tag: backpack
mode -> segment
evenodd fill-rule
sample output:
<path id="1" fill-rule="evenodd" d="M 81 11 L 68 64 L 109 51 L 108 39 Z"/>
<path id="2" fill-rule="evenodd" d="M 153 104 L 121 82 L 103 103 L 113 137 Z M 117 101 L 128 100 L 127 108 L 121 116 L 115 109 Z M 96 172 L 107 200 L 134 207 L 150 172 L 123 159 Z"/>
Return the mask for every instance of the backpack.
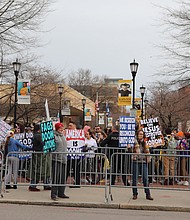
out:
<path id="1" fill-rule="evenodd" d="M 167 149 L 167 153 L 170 154 L 174 154 L 177 146 L 177 142 L 173 136 L 169 135 L 164 138 L 165 144 L 164 145 L 164 149 Z"/>

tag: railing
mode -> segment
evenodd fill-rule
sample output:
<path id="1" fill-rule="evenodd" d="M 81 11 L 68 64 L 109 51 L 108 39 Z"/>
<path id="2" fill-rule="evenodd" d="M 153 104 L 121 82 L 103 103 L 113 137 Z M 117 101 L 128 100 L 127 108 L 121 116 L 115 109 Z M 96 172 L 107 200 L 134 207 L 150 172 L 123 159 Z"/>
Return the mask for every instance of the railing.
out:
<path id="1" fill-rule="evenodd" d="M 46 154 L 39 152 L 11 152 L 6 156 L 5 175 L 5 186 L 10 185 L 10 178 L 13 171 L 13 184 L 16 186 L 25 186 L 34 187 L 39 186 L 44 187 L 44 189 L 54 186 L 83 187 L 90 187 L 105 188 L 105 202 L 109 202 L 110 198 L 113 199 L 111 191 L 112 187 L 129 188 L 142 188 L 166 190 L 190 190 L 189 181 L 190 183 L 190 158 L 189 151 L 176 151 L 171 154 L 167 154 L 167 150 L 154 150 L 152 154 L 142 154 L 139 159 L 139 154 L 129 153 L 125 149 L 102 147 L 98 149 L 98 153 L 82 153 L 68 154 L 67 152 L 57 153 L 54 152 Z M 146 164 L 148 183 L 148 185 L 143 186 L 142 183 L 143 172 L 142 167 Z M 134 166 L 138 167 L 138 180 L 136 183 L 133 177 L 134 175 Z M 0 191 L 2 188 L 2 165 L 1 168 L 1 180 Z M 10 168 L 10 167 L 16 166 L 15 172 Z M 60 168 L 60 164 L 64 164 L 65 165 Z M 61 171 L 57 172 L 59 167 Z M 3 158 L 2 152 L 0 155 Z"/>

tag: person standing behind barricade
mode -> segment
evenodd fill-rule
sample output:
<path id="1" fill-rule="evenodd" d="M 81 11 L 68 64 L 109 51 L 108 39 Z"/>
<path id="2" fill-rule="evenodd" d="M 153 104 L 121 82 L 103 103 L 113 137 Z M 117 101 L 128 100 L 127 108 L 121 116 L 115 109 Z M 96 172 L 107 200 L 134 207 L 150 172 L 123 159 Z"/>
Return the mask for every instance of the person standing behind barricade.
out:
<path id="1" fill-rule="evenodd" d="M 56 153 L 52 153 L 52 182 L 51 195 L 51 199 L 56 201 L 58 197 L 61 198 L 69 198 L 69 197 L 65 195 L 66 174 L 67 156 L 66 151 L 67 153 L 67 143 L 65 138 L 63 134 L 63 127 L 64 127 L 62 123 L 56 123 L 55 126 L 55 133 L 54 133 L 56 148 L 54 152 Z"/>
<path id="2" fill-rule="evenodd" d="M 31 149 L 27 146 L 22 144 L 18 141 L 14 139 L 14 132 L 12 131 L 8 131 L 6 140 L 5 145 L 5 151 L 7 156 L 9 156 L 5 158 L 8 159 L 7 166 L 8 164 L 8 172 L 5 177 L 5 185 L 6 189 L 10 189 L 12 188 L 17 189 L 17 181 L 19 165 L 19 156 L 18 151 L 19 153 L 19 148 L 27 149 L 29 150 Z M 10 185 L 12 173 L 13 173 L 13 187 Z M 17 154 L 15 153 L 13 152 L 17 152 Z"/>
<path id="3" fill-rule="evenodd" d="M 36 184 L 38 184 L 40 180 L 43 180 L 44 184 L 44 190 L 51 190 L 51 187 L 47 185 L 49 183 L 50 175 L 50 158 L 49 154 L 43 154 L 43 148 L 44 144 L 42 140 L 41 133 L 40 124 L 35 124 L 34 128 L 33 143 L 33 149 L 32 158 L 27 177 L 29 179 L 31 178 L 30 186 L 29 187 L 29 191 L 39 191 L 41 190 L 37 188 Z"/>
<path id="4" fill-rule="evenodd" d="M 174 180 L 175 172 L 174 174 L 175 168 L 175 156 L 163 156 L 164 174 L 164 180 L 163 185 L 172 185 L 174 184 Z M 163 154 L 169 155 L 173 155 L 176 154 L 177 141 L 175 139 L 171 134 L 172 132 L 170 128 L 166 128 L 165 131 L 166 136 L 164 138 Z"/>
<path id="5" fill-rule="evenodd" d="M 129 150 L 136 154 L 132 155 L 132 183 L 133 189 L 132 187 L 133 195 L 133 200 L 136 200 L 138 195 L 138 192 L 137 187 L 139 171 L 141 171 L 142 174 L 143 184 L 145 188 L 144 189 L 146 195 L 146 199 L 149 200 L 153 200 L 153 199 L 150 194 L 149 184 L 148 179 L 148 164 L 150 157 L 151 156 L 141 155 L 144 154 L 150 154 L 149 150 L 146 146 L 146 143 L 144 139 L 145 137 L 143 130 L 139 130 L 137 133 L 137 137 L 135 141 L 135 145 L 133 149 L 131 149 L 130 145 L 128 146 Z"/>
<path id="6" fill-rule="evenodd" d="M 189 146 L 184 134 L 184 132 L 180 131 L 176 134 L 178 140 L 177 149 L 179 150 L 179 154 L 183 156 L 179 157 L 178 170 L 179 168 L 179 175 L 181 176 L 181 180 L 178 182 L 178 186 L 179 185 L 189 186 L 187 168 L 187 164 L 188 154 Z"/>
<path id="7" fill-rule="evenodd" d="M 66 181 L 68 178 L 70 174 L 71 177 L 71 172 L 73 171 L 75 183 L 75 186 L 70 186 L 70 188 L 80 188 L 80 179 L 81 179 L 80 175 L 81 163 L 81 159 L 73 159 L 68 157 L 67 164 L 67 174 Z M 76 126 L 75 122 L 71 121 L 69 123 L 68 129 L 72 130 L 76 130 Z"/>
<path id="8" fill-rule="evenodd" d="M 95 139 L 94 139 L 91 131 L 89 130 L 88 130 L 85 135 L 85 147 L 84 152 L 86 152 L 85 156 L 87 159 L 87 170 L 91 170 L 89 171 L 91 172 L 95 172 L 96 163 L 95 152 L 97 152 L 97 143 Z M 90 172 L 91 177 L 92 177 L 92 181 L 91 184 L 96 184 L 95 178 L 95 174 L 91 174 Z M 92 162 L 92 166 L 93 170 L 88 169 L 91 163 L 90 164 L 90 159 Z"/>
<path id="9" fill-rule="evenodd" d="M 119 127 L 118 125 L 114 125 L 112 129 L 112 131 L 108 136 L 107 138 L 100 142 L 100 146 L 102 147 L 106 147 L 105 146 L 109 148 L 108 157 L 108 158 L 111 163 L 111 185 L 115 185 L 115 183 L 116 177 L 119 172 L 122 174 L 122 180 L 125 186 L 129 186 L 130 184 L 127 179 L 127 174 L 126 164 L 128 163 L 127 160 L 127 155 L 116 154 L 122 152 L 122 148 L 119 148 Z M 112 157 L 111 156 L 115 153 L 117 153 Z M 112 162 L 111 159 L 111 157 L 112 158 Z"/>

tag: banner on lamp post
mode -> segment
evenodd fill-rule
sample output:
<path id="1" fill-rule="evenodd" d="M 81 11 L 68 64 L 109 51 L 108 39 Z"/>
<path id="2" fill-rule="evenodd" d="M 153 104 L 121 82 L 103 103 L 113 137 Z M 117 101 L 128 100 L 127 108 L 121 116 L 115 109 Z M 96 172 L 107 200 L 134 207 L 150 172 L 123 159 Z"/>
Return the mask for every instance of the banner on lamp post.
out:
<path id="1" fill-rule="evenodd" d="M 104 113 L 99 113 L 99 120 L 98 118 L 99 122 L 98 124 L 100 125 L 104 125 L 105 121 L 105 117 Z"/>
<path id="2" fill-rule="evenodd" d="M 30 80 L 28 79 L 19 79 L 18 82 L 17 86 L 18 90 L 18 104 L 30 104 Z"/>
<path id="3" fill-rule="evenodd" d="M 132 97 L 131 94 L 132 94 L 131 90 L 131 86 L 132 80 L 118 80 L 118 87 L 119 85 L 118 92 L 118 105 L 121 106 L 130 106 L 132 101 Z"/>
<path id="4" fill-rule="evenodd" d="M 85 109 L 84 111 L 85 121 L 91 121 L 92 119 L 91 113 L 91 109 Z"/>

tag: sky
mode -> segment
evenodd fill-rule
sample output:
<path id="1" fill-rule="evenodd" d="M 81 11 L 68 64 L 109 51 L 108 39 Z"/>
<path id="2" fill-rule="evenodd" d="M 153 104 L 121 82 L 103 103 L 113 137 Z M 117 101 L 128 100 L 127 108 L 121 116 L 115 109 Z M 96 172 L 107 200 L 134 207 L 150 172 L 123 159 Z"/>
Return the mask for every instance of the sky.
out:
<path id="1" fill-rule="evenodd" d="M 51 30 L 43 35 L 42 42 L 47 43 L 44 47 L 38 48 L 37 53 L 42 56 L 40 61 L 42 65 L 47 65 L 53 67 L 58 71 L 62 71 L 64 75 L 82 68 L 91 70 L 92 74 L 105 75 L 109 77 L 115 78 L 132 79 L 129 64 L 135 59 L 139 64 L 139 68 L 136 77 L 136 87 L 137 93 L 142 83 L 146 88 L 154 81 L 159 80 L 160 76 L 154 76 L 161 70 L 160 67 L 164 62 L 159 57 L 162 52 L 158 46 L 164 42 L 162 30 L 159 25 L 159 19 L 162 18 L 162 10 L 154 4 L 165 6 L 174 4 L 174 0 L 84 0 L 55 0 L 55 2 L 51 7 L 52 11 L 47 17 L 42 29 Z"/>

